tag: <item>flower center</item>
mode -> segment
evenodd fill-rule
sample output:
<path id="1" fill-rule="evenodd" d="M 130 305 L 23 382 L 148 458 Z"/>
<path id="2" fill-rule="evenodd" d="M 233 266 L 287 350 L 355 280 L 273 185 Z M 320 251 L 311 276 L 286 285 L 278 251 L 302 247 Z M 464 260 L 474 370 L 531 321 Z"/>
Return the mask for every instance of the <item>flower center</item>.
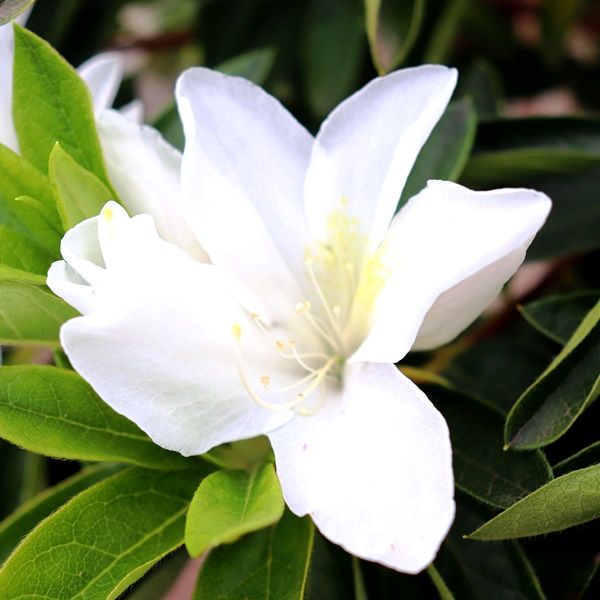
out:
<path id="1" fill-rule="evenodd" d="M 245 369 L 241 349 L 242 327 L 238 324 L 233 325 L 232 331 L 236 344 L 236 362 L 241 382 L 252 399 L 261 407 L 273 410 L 293 410 L 302 415 L 313 414 L 320 409 L 325 398 L 325 382 L 340 385 L 345 362 L 363 340 L 370 326 L 370 317 L 377 297 L 389 275 L 382 260 L 382 248 L 370 256 L 366 254 L 368 238 L 360 232 L 357 218 L 349 215 L 346 209 L 346 201 L 342 199 L 340 208 L 328 216 L 326 241 L 315 241 L 306 249 L 304 265 L 308 284 L 306 288 L 308 297 L 295 304 L 295 312 L 311 335 L 307 338 L 320 340 L 316 351 L 299 352 L 295 339 L 282 340 L 274 336 L 267 321 L 257 314 L 251 314 L 254 325 L 269 339 L 279 357 L 296 363 L 304 374 L 288 386 L 274 388 L 271 384 L 271 375 L 265 374 L 260 377 L 260 384 L 265 392 L 285 393 L 300 390 L 287 401 L 273 404 L 256 392 Z M 319 390 L 318 400 L 309 407 L 306 402 L 307 397 Z"/>

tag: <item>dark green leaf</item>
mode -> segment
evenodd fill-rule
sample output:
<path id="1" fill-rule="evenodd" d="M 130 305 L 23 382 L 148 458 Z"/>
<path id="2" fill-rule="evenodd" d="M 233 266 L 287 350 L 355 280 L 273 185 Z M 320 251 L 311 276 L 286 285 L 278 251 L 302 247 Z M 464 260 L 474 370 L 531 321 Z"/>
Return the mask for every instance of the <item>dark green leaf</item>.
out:
<path id="1" fill-rule="evenodd" d="M 455 483 L 458 488 L 481 501 L 496 507 L 503 508 L 507 507 L 548 481 L 553 476 L 550 467 L 541 452 L 521 453 L 515 454 L 502 451 L 503 416 L 498 410 L 466 396 L 455 390 L 435 385 L 424 385 L 422 390 L 442 413 L 448 423 L 452 442 Z"/>
<path id="2" fill-rule="evenodd" d="M 325 3 L 318 0 L 313 0 L 307 12 L 304 34 L 303 46 L 305 74 L 305 87 L 309 105 L 315 115 L 319 117 L 324 116 L 355 89 L 359 81 L 365 43 L 361 3 L 357 0 L 331 0 Z"/>
<path id="3" fill-rule="evenodd" d="M 600 517 L 600 465 L 596 465 L 569 473 L 550 482 L 496 516 L 468 536 L 469 538 L 483 541 L 511 539 L 544 534 L 565 529 Z"/>
<path id="4" fill-rule="evenodd" d="M 493 65 L 484 59 L 477 59 L 466 69 L 462 71 L 459 80 L 456 93 L 456 97 L 460 97 L 471 98 L 479 120 L 495 117 L 498 113 L 503 99 L 503 92 L 500 77 Z M 457 0 L 448 0 L 451 4 Z"/>
<path id="5" fill-rule="evenodd" d="M 435 27 L 429 37 L 424 59 L 424 63 L 441 64 L 448 64 L 455 37 L 465 11 L 469 5 L 469 0 L 446 0 L 445 6 L 438 15 Z"/>
<path id="6" fill-rule="evenodd" d="M 272 463 L 267 463 L 250 471 L 238 470 L 222 470 L 211 474 L 202 481 L 192 500 L 186 521 L 185 540 L 186 546 L 191 556 L 198 556 L 207 550 L 225 543 L 231 543 L 246 534 L 274 524 L 280 519 L 284 509 L 284 504 L 280 486 Z"/>
<path id="7" fill-rule="evenodd" d="M 13 111 L 16 130 L 22 155 L 29 160 L 42 172 L 47 172 L 49 156 L 56 142 L 60 142 L 63 147 L 79 164 L 99 177 L 105 184 L 109 185 L 99 140 L 96 131 L 92 101 L 88 88 L 73 68 L 46 42 L 31 32 L 15 24 L 15 57 Z"/>
<path id="8" fill-rule="evenodd" d="M 373 63 L 380 74 L 384 74 L 394 69 L 404 60 L 414 44 L 420 29 L 423 17 L 425 0 L 405 0 L 401 2 L 394 0 L 365 0 L 366 29 Z"/>
<path id="9" fill-rule="evenodd" d="M 34 0 L 2 0 L 0 3 L 0 26 L 7 24 L 18 16 L 33 4 Z"/>
<path id="10" fill-rule="evenodd" d="M 129 463 L 160 469 L 173 469 L 190 468 L 199 463 L 158 447 L 132 422 L 115 412 L 97 396 L 90 386 L 74 372 L 53 367 L 26 365 L 23 366 L 1 367 L 0 372 L 0 436 L 31 451 L 54 457 L 82 460 L 100 460 Z"/>
<path id="11" fill-rule="evenodd" d="M 92 173 L 82 167 L 57 144 L 56 144 L 50 155 L 49 162 L 49 176 L 52 185 L 57 206 L 64 230 L 68 230 L 83 220 L 97 216 L 108 200 L 115 200 L 114 194 Z"/>
<path id="12" fill-rule="evenodd" d="M 421 150 L 406 182 L 399 204 L 399 208 L 406 203 L 408 199 L 423 189 L 429 179 L 437 179 L 454 181 L 458 179 L 469 156 L 474 139 L 477 125 L 475 112 L 469 99 L 451 103 L 433 130 L 429 138 Z"/>
<path id="13" fill-rule="evenodd" d="M 600 378 L 597 367 L 600 363 L 600 301 L 585 318 L 559 354 L 540 377 L 531 385 L 517 401 L 508 415 L 505 428 L 505 441 L 507 446 L 516 449 L 538 448 L 547 445 L 561 437 L 597 396 L 600 391 Z"/>
<path id="14" fill-rule="evenodd" d="M 575 331 L 588 312 L 590 311 L 600 298 L 600 290 L 580 290 L 578 291 L 546 297 L 528 304 L 520 308 L 521 312 L 527 321 L 540 332 L 561 344 L 565 344 Z"/>
<path id="15" fill-rule="evenodd" d="M 311 561 L 314 533 L 314 526 L 308 517 L 300 519 L 286 511 L 278 524 L 268 529 L 250 534 L 246 536 L 234 544 L 217 548 L 210 553 L 199 575 L 194 598 L 198 600 L 238 600 L 242 598 L 271 598 L 279 600 L 299 600 L 305 597 L 307 575 Z"/>
<path id="16" fill-rule="evenodd" d="M 138 579 L 159 560 L 182 544 L 185 516 L 190 499 L 201 477 L 199 472 L 161 472 L 132 468 L 117 474 L 93 486 L 75 497 L 32 531 L 7 561 L 0 572 L 0 584 L 3 600 L 22 598 L 47 598 L 104 600 L 113 599 Z"/>
<path id="17" fill-rule="evenodd" d="M 0 281 L 0 343 L 7 345 L 40 345 L 54 347 L 59 347 L 59 328 L 67 320 L 74 317 L 78 314 L 74 309 L 50 292 L 47 288 L 16 281 Z"/>
<path id="18" fill-rule="evenodd" d="M 484 547 L 479 543 L 464 539 L 464 534 L 472 530 L 490 516 L 487 508 L 459 494 L 457 498 L 457 512 L 453 526 L 442 546 L 434 563 L 447 585 L 460 600 L 479 600 L 483 599 L 504 600 L 546 600 L 534 572 L 526 557 L 517 542 L 502 542 L 488 543 Z"/>
<path id="19" fill-rule="evenodd" d="M 45 490 L 20 507 L 0 524 L 0 563 L 1 565 L 24 536 L 32 530 L 37 524 L 79 493 L 94 484 L 114 474 L 118 469 L 117 465 L 104 464 L 86 468 L 86 469 L 55 486 Z"/>

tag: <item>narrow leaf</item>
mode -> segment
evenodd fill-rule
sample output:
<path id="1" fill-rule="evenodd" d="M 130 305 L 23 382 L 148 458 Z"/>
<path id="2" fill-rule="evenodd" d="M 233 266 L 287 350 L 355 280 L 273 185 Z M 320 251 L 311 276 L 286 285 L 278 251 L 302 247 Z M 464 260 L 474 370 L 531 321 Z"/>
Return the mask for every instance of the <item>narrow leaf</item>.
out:
<path id="1" fill-rule="evenodd" d="M 372 60 L 378 72 L 382 75 L 396 68 L 405 58 L 412 47 L 420 30 L 423 17 L 425 0 L 404 0 L 400 2 L 393 0 L 365 0 L 366 31 L 369 42 Z"/>
<path id="2" fill-rule="evenodd" d="M 210 548 L 237 540 L 241 536 L 276 523 L 281 518 L 284 508 L 284 504 L 279 483 L 272 463 L 267 463 L 250 471 L 236 470 L 223 470 L 213 473 L 203 480 L 193 498 L 186 521 L 185 544 L 191 556 L 198 556 Z"/>
<path id="3" fill-rule="evenodd" d="M 15 126 L 22 155 L 29 160 L 42 172 L 46 172 L 50 153 L 56 142 L 60 142 L 66 151 L 81 165 L 92 172 L 108 185 L 108 181 L 97 134 L 91 96 L 87 87 L 75 70 L 46 42 L 31 32 L 14 24 L 15 54 L 13 111 Z"/>
<path id="4" fill-rule="evenodd" d="M 540 332 L 559 343 L 565 344 L 575 331 L 588 312 L 592 309 L 600 298 L 600 290 L 581 290 L 573 292 L 546 297 L 528 304 L 520 309 L 521 313 L 528 322 Z"/>
<path id="5" fill-rule="evenodd" d="M 37 524 L 79 493 L 94 484 L 107 478 L 115 473 L 119 467 L 111 464 L 101 464 L 87 468 L 57 485 L 45 490 L 20 507 L 12 514 L 0 523 L 0 565 L 4 561 L 25 535 L 29 533 Z"/>
<path id="6" fill-rule="evenodd" d="M 582 449 L 553 466 L 554 475 L 562 475 L 571 471 L 598 464 L 600 464 L 600 441 L 597 441 Z"/>
<path id="7" fill-rule="evenodd" d="M 34 0 L 2 0 L 0 3 L 0 27 L 8 23 L 17 17 L 33 4 Z"/>
<path id="8" fill-rule="evenodd" d="M 572 472 L 555 479 L 521 500 L 480 527 L 468 536 L 470 539 L 483 540 L 502 540 L 533 536 L 562 530 L 600 517 L 600 465 L 595 465 L 590 467 Z"/>
<path id="9" fill-rule="evenodd" d="M 505 440 L 508 447 L 519 449 L 538 448 L 549 444 L 562 436 L 597 396 L 600 391 L 600 376 L 597 371 L 600 360 L 600 300 L 581 323 L 558 356 L 554 359 L 547 369 L 524 393 L 517 401 L 508 415 L 505 427 Z"/>
<path id="10" fill-rule="evenodd" d="M 428 180 L 435 179 L 454 181 L 458 179 L 469 156 L 475 137 L 477 125 L 475 111 L 469 99 L 451 103 L 432 132 L 429 138 L 421 150 L 412 169 L 404 188 L 398 207 L 402 206 L 414 195 L 424 188 Z"/>
<path id="11" fill-rule="evenodd" d="M 33 530 L 7 561 L 0 572 L 0 584 L 3 600 L 11 600 L 24 597 L 99 600 L 114 599 L 159 560 L 182 544 L 185 516 L 190 499 L 202 475 L 198 472 L 160 472 L 131 468 L 102 481 L 78 495 Z"/>
<path id="12" fill-rule="evenodd" d="M 100 460 L 129 463 L 160 469 L 173 469 L 190 468 L 199 463 L 158 447 L 132 422 L 115 412 L 97 396 L 90 386 L 74 372 L 46 366 L 25 365 L 0 368 L 0 436 L 31 451 L 54 457 L 81 460 Z"/>
<path id="13" fill-rule="evenodd" d="M 78 314 L 75 310 L 53 294 L 46 288 L 24 282 L 0 280 L 0 344 L 9 345 L 38 345 L 54 347 L 59 347 L 59 334 L 60 326 L 67 320 L 74 317 Z"/>
<path id="14" fill-rule="evenodd" d="M 66 152 L 57 143 L 50 154 L 49 165 L 49 174 L 58 210 L 64 229 L 67 230 L 84 220 L 98 215 L 107 201 L 115 199 L 114 195 L 94 174 L 82 167 Z"/>
<path id="15" fill-rule="evenodd" d="M 314 527 L 308 516 L 301 519 L 286 511 L 278 524 L 266 530 L 256 532 L 246 536 L 234 544 L 220 547 L 211 552 L 199 574 L 194 600 L 238 600 L 242 598 L 271 598 L 281 600 L 300 600 L 305 598 L 307 579 L 312 554 L 314 534 Z"/>

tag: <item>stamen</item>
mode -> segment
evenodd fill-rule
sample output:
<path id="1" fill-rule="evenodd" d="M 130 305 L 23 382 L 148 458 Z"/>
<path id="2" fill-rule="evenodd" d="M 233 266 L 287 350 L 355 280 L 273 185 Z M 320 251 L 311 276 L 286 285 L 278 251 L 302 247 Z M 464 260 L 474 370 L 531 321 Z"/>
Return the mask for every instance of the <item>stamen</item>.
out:
<path id="1" fill-rule="evenodd" d="M 296 309 L 299 313 L 304 315 L 315 329 L 333 348 L 336 352 L 340 352 L 340 347 L 338 342 L 331 337 L 317 321 L 310 312 L 310 301 L 306 301 L 301 303 L 297 303 Z"/>
<path id="2" fill-rule="evenodd" d="M 260 380 L 265 390 L 268 390 L 271 380 L 269 376 L 267 375 L 263 375 Z"/>

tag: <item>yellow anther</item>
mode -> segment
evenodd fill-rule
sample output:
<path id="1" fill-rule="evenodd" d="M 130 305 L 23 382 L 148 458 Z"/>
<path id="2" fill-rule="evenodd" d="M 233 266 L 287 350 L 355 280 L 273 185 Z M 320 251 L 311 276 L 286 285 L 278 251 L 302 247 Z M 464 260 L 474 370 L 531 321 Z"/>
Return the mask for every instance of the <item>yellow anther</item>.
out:
<path id="1" fill-rule="evenodd" d="M 283 351 L 285 348 L 285 343 L 280 340 L 275 341 L 275 345 L 278 351 Z"/>
<path id="2" fill-rule="evenodd" d="M 271 378 L 267 375 L 263 375 L 260 379 L 261 384 L 262 384 L 266 391 L 269 387 L 271 382 Z"/>
<path id="3" fill-rule="evenodd" d="M 289 339 L 288 342 L 288 346 L 290 347 L 294 347 L 296 344 L 296 340 L 292 339 Z"/>
<path id="4" fill-rule="evenodd" d="M 295 306 L 296 311 L 300 313 L 305 313 L 309 312 L 311 308 L 311 304 L 310 301 L 306 300 L 303 302 L 298 302 Z"/>
<path id="5" fill-rule="evenodd" d="M 242 335 L 242 329 L 240 325 L 238 324 L 233 324 L 232 327 L 232 333 L 237 342 L 238 341 L 240 340 Z"/>

